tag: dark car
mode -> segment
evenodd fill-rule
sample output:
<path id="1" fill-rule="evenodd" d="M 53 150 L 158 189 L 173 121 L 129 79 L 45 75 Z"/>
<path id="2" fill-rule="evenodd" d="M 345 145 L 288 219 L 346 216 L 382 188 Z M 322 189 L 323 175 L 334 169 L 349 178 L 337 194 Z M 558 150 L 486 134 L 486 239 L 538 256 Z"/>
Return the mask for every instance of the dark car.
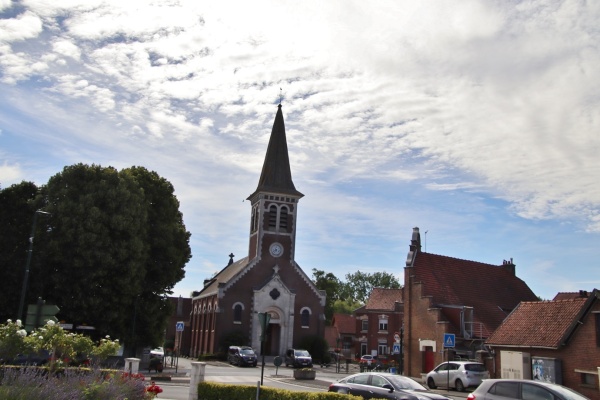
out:
<path id="1" fill-rule="evenodd" d="M 248 366 L 257 367 L 257 355 L 251 347 L 247 346 L 230 346 L 228 352 L 228 360 L 230 364 L 234 364 L 240 366 Z"/>
<path id="2" fill-rule="evenodd" d="M 287 349 L 285 356 L 285 363 L 286 367 L 290 365 L 295 368 L 302 367 L 307 367 L 309 368 L 313 366 L 312 358 L 310 354 L 307 350 L 299 349 Z"/>
<path id="3" fill-rule="evenodd" d="M 349 394 L 363 397 L 363 399 L 387 399 L 420 400 L 428 399 L 435 400 L 449 400 L 450 398 L 433 392 L 428 389 L 413 379 L 399 375 L 388 373 L 365 372 L 352 375 L 333 383 L 329 387 L 329 391 L 344 394 Z"/>
<path id="4" fill-rule="evenodd" d="M 532 380 L 508 379 L 485 379 L 478 387 L 475 391 L 469 394 L 468 400 L 499 400 L 522 399 L 536 399 L 543 400 L 547 399 L 556 400 L 589 400 L 588 398 L 566 387 L 556 384 Z"/>

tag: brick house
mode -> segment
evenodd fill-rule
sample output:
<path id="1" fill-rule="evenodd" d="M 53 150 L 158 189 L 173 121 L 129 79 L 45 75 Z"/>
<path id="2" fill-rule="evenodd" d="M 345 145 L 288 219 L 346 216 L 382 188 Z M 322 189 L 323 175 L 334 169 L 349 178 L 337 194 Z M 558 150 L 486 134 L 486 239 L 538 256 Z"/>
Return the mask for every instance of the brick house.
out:
<path id="1" fill-rule="evenodd" d="M 231 253 L 229 264 L 212 278 L 205 281 L 205 285 L 192 299 L 193 305 L 191 321 L 191 356 L 224 351 L 222 339 L 235 336 L 246 338 L 238 345 L 249 345 L 259 352 L 261 348 L 259 314 L 269 313 L 270 321 L 267 327 L 267 338 L 263 353 L 267 355 L 283 355 L 287 348 L 297 346 L 303 337 L 315 335 L 324 336 L 324 309 L 326 296 L 324 291 L 320 291 L 295 261 L 294 255 L 299 201 L 303 196 L 294 186 L 291 175 L 283 115 L 280 103 L 276 114 L 262 170 L 257 188 L 248 198 L 251 206 L 248 255 L 235 262 Z"/>
<path id="2" fill-rule="evenodd" d="M 495 365 L 494 371 L 497 378 L 517 377 L 527 379 L 540 379 L 564 385 L 592 399 L 600 399 L 599 383 L 600 359 L 600 292 L 596 289 L 590 293 L 583 291 L 576 293 L 559 293 L 553 301 L 523 302 L 510 314 L 496 331 L 487 339 L 486 344 L 493 350 Z M 514 359 L 518 359 L 517 366 L 512 365 Z M 524 365 L 520 369 L 518 364 Z"/>
<path id="3" fill-rule="evenodd" d="M 515 265 L 510 261 L 505 261 L 500 265 L 494 265 L 422 252 L 419 228 L 414 228 L 405 267 L 404 288 L 404 370 L 406 375 L 418 377 L 428 372 L 448 357 L 452 359 L 482 359 L 485 351 L 484 342 L 521 301 L 536 301 L 537 297 L 525 283 L 515 275 Z M 445 333 L 455 334 L 455 347 L 443 353 Z"/>
<path id="4" fill-rule="evenodd" d="M 357 349 L 355 348 L 356 334 L 356 319 L 354 315 L 334 313 L 332 320 L 332 326 L 335 330 L 337 335 L 333 341 L 329 341 L 329 346 L 335 348 L 339 347 L 344 357 L 348 359 L 353 359 L 357 353 Z"/>
<path id="5" fill-rule="evenodd" d="M 172 341 L 175 349 L 178 349 L 180 355 L 189 355 L 190 353 L 191 334 L 190 325 L 190 316 L 192 309 L 192 299 L 188 298 L 169 296 L 168 300 L 172 305 L 174 311 L 169 318 L 165 335 L 166 341 Z M 178 322 L 183 322 L 184 329 L 181 333 L 177 331 L 176 326 Z"/>
<path id="6" fill-rule="evenodd" d="M 392 352 L 394 342 L 395 344 L 394 334 L 399 333 L 403 322 L 403 308 L 402 297 L 403 289 L 373 288 L 365 305 L 354 311 L 356 323 L 355 327 L 357 334 L 355 349 L 359 356 L 367 354 L 377 356 L 389 356 Z"/>

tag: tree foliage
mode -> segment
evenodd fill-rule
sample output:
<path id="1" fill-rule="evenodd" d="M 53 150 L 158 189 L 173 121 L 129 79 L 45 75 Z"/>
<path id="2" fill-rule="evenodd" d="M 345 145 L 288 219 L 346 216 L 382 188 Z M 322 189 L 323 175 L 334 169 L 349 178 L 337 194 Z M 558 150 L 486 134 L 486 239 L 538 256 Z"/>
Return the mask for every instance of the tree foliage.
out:
<path id="1" fill-rule="evenodd" d="M 335 301 L 339 300 L 339 296 L 342 283 L 333 273 L 325 273 L 325 271 L 319 270 L 313 268 L 313 281 L 318 289 L 325 291 L 327 295 L 325 309 L 325 315 L 327 323 L 331 322 L 333 316 L 334 310 L 333 306 Z"/>
<path id="2" fill-rule="evenodd" d="M 52 215 L 47 218 L 40 218 L 32 260 L 30 289 L 28 293 L 28 302 L 34 302 L 38 296 L 60 307 L 59 318 L 71 323 L 93 325 L 99 338 L 108 333 L 130 344 L 155 346 L 162 343 L 166 321 L 171 312 L 167 297 L 176 283 L 183 278 L 185 265 L 190 258 L 189 237 L 171 183 L 139 166 L 119 171 L 111 167 L 79 164 L 66 167 L 38 191 L 34 206 L 16 225 L 30 226 L 33 210 L 41 208 Z"/>
<path id="3" fill-rule="evenodd" d="M 27 255 L 28 241 L 32 226 L 33 217 L 35 210 L 34 200 L 38 192 L 37 186 L 30 182 L 22 182 L 0 190 L 0 263 L 2 270 L 2 278 L 0 282 L 0 322 L 9 319 L 22 318 L 17 316 L 19 305 Z"/>
<path id="4" fill-rule="evenodd" d="M 325 311 L 327 321 L 330 322 L 334 313 L 339 313 L 350 314 L 359 307 L 365 304 L 373 288 L 377 287 L 384 288 L 400 288 L 401 285 L 396 277 L 392 274 L 385 272 L 377 272 L 372 274 L 359 272 L 345 274 L 346 281 L 341 281 L 332 273 L 327 273 L 321 270 L 313 269 L 313 281 L 318 289 L 326 291 L 327 297 Z"/>
<path id="5" fill-rule="evenodd" d="M 401 288 L 401 285 L 397 278 L 392 274 L 385 272 L 376 272 L 371 274 L 358 271 L 354 273 L 349 273 L 345 275 L 346 281 L 344 284 L 343 293 L 344 299 L 365 304 L 373 288 L 377 287 L 382 288 Z"/>

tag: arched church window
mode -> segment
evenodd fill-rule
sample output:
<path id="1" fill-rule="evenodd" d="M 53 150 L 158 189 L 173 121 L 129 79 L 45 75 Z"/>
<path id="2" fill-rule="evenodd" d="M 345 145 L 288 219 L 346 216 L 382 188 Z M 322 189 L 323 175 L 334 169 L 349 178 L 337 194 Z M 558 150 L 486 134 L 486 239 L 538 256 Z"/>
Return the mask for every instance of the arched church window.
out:
<path id="1" fill-rule="evenodd" d="M 233 320 L 234 324 L 241 324 L 242 317 L 242 313 L 243 309 L 244 309 L 243 304 L 238 302 L 233 305 Z"/>
<path id="2" fill-rule="evenodd" d="M 258 228 L 258 207 L 256 206 L 252 208 L 251 227 L 251 233 L 255 232 Z"/>
<path id="3" fill-rule="evenodd" d="M 283 206 L 280 211 L 280 215 L 279 230 L 284 232 L 288 232 L 288 210 L 286 206 Z"/>
<path id="4" fill-rule="evenodd" d="M 272 204 L 269 208 L 269 220 L 268 218 L 269 224 L 269 230 L 276 230 L 277 224 L 277 206 Z"/>
<path id="5" fill-rule="evenodd" d="M 309 308 L 305 307 L 301 310 L 301 324 L 302 328 L 308 328 L 310 325 L 310 316 L 311 312 Z"/>

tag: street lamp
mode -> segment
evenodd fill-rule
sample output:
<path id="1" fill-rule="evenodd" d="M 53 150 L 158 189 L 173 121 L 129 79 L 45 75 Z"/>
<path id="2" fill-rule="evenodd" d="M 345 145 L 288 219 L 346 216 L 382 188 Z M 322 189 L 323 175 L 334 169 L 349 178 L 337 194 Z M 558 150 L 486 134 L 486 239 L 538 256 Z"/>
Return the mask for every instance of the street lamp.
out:
<path id="1" fill-rule="evenodd" d="M 40 210 L 36 210 L 34 215 L 31 233 L 29 237 L 29 245 L 27 258 L 21 296 L 18 314 L 18 318 L 24 320 L 23 315 L 25 299 L 27 289 L 29 274 L 31 258 L 32 258 L 33 245 L 33 241 L 34 237 L 38 214 L 47 215 L 51 215 L 51 213 Z"/>

